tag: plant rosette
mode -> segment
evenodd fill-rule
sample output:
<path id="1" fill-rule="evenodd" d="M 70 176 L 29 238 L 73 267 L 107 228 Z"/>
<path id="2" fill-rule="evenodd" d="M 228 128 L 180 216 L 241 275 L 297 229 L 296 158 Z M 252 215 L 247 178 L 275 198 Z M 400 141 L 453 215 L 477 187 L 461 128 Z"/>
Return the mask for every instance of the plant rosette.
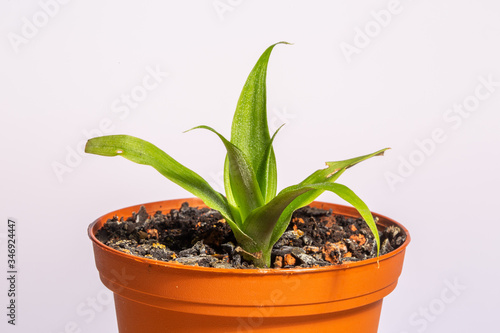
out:
<path id="1" fill-rule="evenodd" d="M 349 332 L 377 332 L 382 299 L 394 289 L 402 269 L 404 254 L 410 238 L 405 228 L 389 218 L 371 213 L 366 204 L 349 188 L 335 182 L 346 169 L 372 157 L 382 155 L 386 149 L 344 161 L 327 162 L 325 168 L 317 170 L 297 185 L 289 186 L 277 193 L 276 161 L 272 144 L 279 129 L 271 136 L 267 124 L 266 99 L 266 77 L 268 61 L 273 48 L 281 42 L 270 46 L 262 55 L 248 77 L 239 99 L 233 121 L 230 141 L 209 126 L 194 127 L 211 131 L 220 138 L 227 151 L 224 169 L 225 196 L 215 190 L 201 177 L 149 142 L 128 135 L 113 135 L 89 139 L 85 152 L 105 156 L 121 156 L 134 162 L 151 166 L 167 178 L 195 195 L 196 199 L 173 200 L 143 205 L 148 214 L 179 208 L 185 200 L 192 206 L 208 207 L 219 212 L 229 226 L 244 259 L 258 269 L 235 269 L 196 267 L 132 256 L 105 245 L 96 238 L 97 231 L 113 216 L 128 216 L 140 210 L 140 206 L 130 207 L 104 215 L 89 226 L 89 235 L 93 242 L 97 268 L 104 284 L 114 292 L 119 332 L 146 332 L 152 330 L 160 332 L 306 332 L 313 329 L 319 332 L 330 332 L 337 329 Z M 285 232 L 295 211 L 308 205 L 333 210 L 334 214 L 363 218 L 375 241 L 377 258 L 331 266 L 301 269 L 270 269 L 273 247 Z M 407 235 L 404 243 L 392 252 L 379 256 L 380 242 L 379 229 L 395 225 Z M 333 192 L 354 207 L 349 207 L 313 201 L 325 191 Z"/>

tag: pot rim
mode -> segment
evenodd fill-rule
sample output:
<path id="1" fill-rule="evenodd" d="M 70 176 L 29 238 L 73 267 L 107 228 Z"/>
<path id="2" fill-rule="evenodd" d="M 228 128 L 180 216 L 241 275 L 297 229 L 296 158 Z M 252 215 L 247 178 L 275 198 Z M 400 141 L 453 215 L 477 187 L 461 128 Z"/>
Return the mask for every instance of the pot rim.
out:
<path id="1" fill-rule="evenodd" d="M 399 248 L 381 256 L 360 261 L 335 265 L 319 267 L 282 269 L 264 268 L 251 268 L 247 269 L 225 268 L 217 268 L 185 265 L 180 263 L 163 261 L 141 257 L 119 251 L 104 244 L 97 239 L 93 230 L 96 226 L 104 217 L 114 213 L 119 210 L 133 209 L 136 207 L 151 205 L 173 201 L 187 201 L 200 200 L 199 206 L 203 206 L 208 207 L 198 198 L 186 198 L 180 199 L 163 200 L 125 207 L 117 210 L 112 211 L 98 218 L 88 226 L 87 231 L 89 237 L 95 245 L 99 246 L 102 250 L 107 251 L 124 259 L 138 261 L 148 265 L 163 266 L 173 269 L 196 271 L 204 273 L 242 275 L 267 275 L 271 274 L 284 275 L 288 275 L 318 273 L 340 270 L 368 265 L 375 264 L 388 259 L 404 251 L 412 239 L 407 229 L 401 224 L 392 219 L 378 213 L 372 212 L 373 215 L 381 220 L 385 220 L 400 227 L 406 233 L 406 240 Z M 310 204 L 321 205 L 331 205 L 356 211 L 353 207 L 345 205 L 325 202 L 321 201 L 315 201 Z M 359 214 L 353 213 L 354 214 L 344 213 L 337 213 L 352 217 L 359 217 Z"/>

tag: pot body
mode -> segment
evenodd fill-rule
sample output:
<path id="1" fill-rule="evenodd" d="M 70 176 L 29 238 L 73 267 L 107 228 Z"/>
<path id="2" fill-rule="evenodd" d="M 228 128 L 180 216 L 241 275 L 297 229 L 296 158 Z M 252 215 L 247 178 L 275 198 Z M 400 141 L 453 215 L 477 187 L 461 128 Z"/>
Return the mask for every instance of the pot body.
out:
<path id="1" fill-rule="evenodd" d="M 404 244 L 394 251 L 378 258 L 335 266 L 303 269 L 252 269 L 246 270 L 205 268 L 158 261 L 129 255 L 106 246 L 95 238 L 95 232 L 112 216 L 130 216 L 133 211 L 138 211 L 141 204 L 112 212 L 103 216 L 90 225 L 88 231 L 93 244 L 96 263 L 102 282 L 114 293 L 119 333 L 164 332 L 202 332 L 206 333 L 237 332 L 326 332 L 373 333 L 377 332 L 383 298 L 394 289 L 402 269 L 405 250 L 410 240 L 408 232 L 403 226 L 386 217 L 376 214 L 379 226 L 398 225 L 406 232 L 407 238 Z M 192 206 L 205 206 L 201 200 L 193 198 L 143 204 L 150 215 L 159 210 L 166 212 L 178 208 L 185 200 Z M 359 216 L 354 208 L 315 201 L 311 206 L 331 210 L 335 213 L 351 216 Z"/>

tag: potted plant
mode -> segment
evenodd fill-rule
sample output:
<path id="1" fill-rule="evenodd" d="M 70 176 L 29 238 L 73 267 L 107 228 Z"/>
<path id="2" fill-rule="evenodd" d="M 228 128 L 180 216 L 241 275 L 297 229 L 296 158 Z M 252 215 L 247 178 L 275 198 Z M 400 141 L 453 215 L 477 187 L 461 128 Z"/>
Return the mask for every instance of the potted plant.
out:
<path id="1" fill-rule="evenodd" d="M 359 162 L 384 153 L 385 149 L 366 155 L 342 161 L 326 163 L 326 168 L 317 170 L 297 185 L 290 186 L 277 193 L 276 162 L 272 144 L 279 129 L 271 136 L 267 125 L 266 102 L 266 76 L 268 61 L 273 48 L 281 42 L 267 48 L 251 72 L 243 88 L 233 119 L 230 141 L 209 126 L 194 127 L 212 131 L 220 138 L 227 151 L 224 169 L 225 196 L 215 190 L 201 177 L 149 142 L 127 135 L 112 135 L 90 139 L 84 149 L 88 153 L 106 156 L 121 156 L 134 162 L 151 166 L 172 181 L 192 193 L 197 198 L 164 201 L 125 208 L 102 216 L 89 226 L 89 235 L 93 242 L 96 263 L 102 281 L 114 294 L 120 332 L 304 332 L 314 331 L 377 332 L 382 299 L 394 289 L 401 272 L 405 249 L 409 241 L 408 231 L 396 222 L 379 214 L 372 214 L 364 202 L 350 189 L 336 182 L 342 173 Z M 133 215 L 134 221 L 148 219 L 158 211 L 169 212 L 180 207 L 183 202 L 188 202 L 190 206 L 208 207 L 220 213 L 222 222 L 229 226 L 236 242 L 234 249 L 252 269 L 208 268 L 138 257 L 105 245 L 95 236 L 108 220 L 115 217 L 115 224 L 120 224 L 116 217 Z M 272 269 L 272 249 L 288 228 L 294 211 L 307 205 L 328 210 L 350 217 L 362 217 L 368 227 L 376 254 L 375 258 L 359 261 L 345 261 L 341 264 L 321 267 L 282 269 Z M 402 244 L 391 252 L 380 255 L 381 243 L 379 231 L 388 227 L 395 228 L 404 236 Z M 332 191 L 354 207 L 350 207 L 313 201 L 324 191 Z M 150 238 L 156 230 L 147 230 L 143 237 Z M 156 247 L 166 246 L 154 243 Z"/>

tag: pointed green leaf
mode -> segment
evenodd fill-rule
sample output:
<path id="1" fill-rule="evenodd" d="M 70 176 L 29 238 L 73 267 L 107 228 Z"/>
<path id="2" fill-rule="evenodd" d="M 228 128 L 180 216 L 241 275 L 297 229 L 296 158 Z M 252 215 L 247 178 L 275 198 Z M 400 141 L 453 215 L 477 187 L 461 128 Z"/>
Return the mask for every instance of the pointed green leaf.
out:
<path id="1" fill-rule="evenodd" d="M 276 160 L 273 148 L 273 143 L 276 136 L 279 131 L 284 125 L 283 124 L 276 130 L 271 139 L 266 150 L 265 154 L 265 158 L 262 162 L 258 169 L 257 174 L 262 175 L 262 183 L 267 184 L 267 188 L 265 192 L 265 203 L 269 202 L 273 198 L 275 197 L 277 190 L 277 175 Z"/>
<path id="2" fill-rule="evenodd" d="M 307 188 L 307 185 L 321 183 L 334 183 L 346 169 L 372 157 L 382 155 L 389 148 L 386 148 L 373 153 L 341 161 L 333 162 L 327 162 L 327 167 L 316 171 L 309 176 L 296 186 L 302 186 L 302 191 L 294 192 L 292 196 L 288 197 L 291 201 L 282 201 L 281 208 L 275 210 L 274 214 L 279 214 L 278 218 L 270 214 L 264 214 L 268 217 L 264 220 L 254 219 L 254 214 L 248 217 L 243 230 L 250 230 L 247 228 L 260 229 L 259 232 L 265 235 L 260 247 L 267 242 L 271 246 L 278 240 L 287 228 L 293 213 L 296 209 L 306 206 L 316 199 L 325 190 L 321 188 Z M 285 188 L 278 196 L 286 193 Z M 255 239 L 259 237 L 252 234 L 251 237 Z M 254 223 L 257 225 L 250 227 Z M 271 232 L 270 239 L 268 233 Z M 249 232 L 254 234 L 254 231 Z"/>
<path id="3" fill-rule="evenodd" d="M 265 205 L 253 211 L 247 218 L 243 226 L 243 231 L 256 242 L 259 250 L 264 250 L 269 248 L 272 235 L 276 224 L 286 208 L 291 202 L 299 196 L 312 190 L 314 188 L 295 185 L 293 188 L 289 187 L 280 192 L 278 195 Z"/>
<path id="4" fill-rule="evenodd" d="M 242 221 L 243 221 L 250 212 L 256 208 L 262 206 L 264 203 L 254 171 L 243 152 L 212 128 L 207 126 L 199 126 L 192 129 L 206 129 L 216 134 L 221 139 L 225 146 L 227 151 L 228 164 L 228 173 L 231 187 L 230 188 L 231 195 L 234 199 L 234 203 L 237 205 Z"/>
<path id="5" fill-rule="evenodd" d="M 236 222 L 240 227 L 243 223 L 239 209 L 235 198 L 231 188 L 231 185 L 229 169 L 229 160 L 228 156 L 226 156 L 224 166 L 223 179 L 224 177 L 224 185 L 227 201 L 228 199 L 228 204 L 231 211 Z"/>
<path id="6" fill-rule="evenodd" d="M 331 182 L 335 181 L 340 176 L 339 171 L 347 169 L 359 163 L 375 156 L 383 156 L 384 152 L 390 148 L 386 148 L 377 151 L 373 153 L 349 159 L 341 161 L 331 162 L 326 162 L 327 167 L 323 169 L 318 170 L 303 180 L 300 184 L 315 183 L 321 181 L 327 180 Z"/>
<path id="7" fill-rule="evenodd" d="M 218 211 L 223 215 L 233 231 L 238 241 L 251 242 L 249 238 L 234 221 L 226 199 L 223 195 L 213 189 L 204 179 L 194 172 L 181 164 L 151 143 L 135 137 L 124 135 L 112 135 L 108 136 L 99 137 L 88 140 L 85 148 L 85 152 L 103 156 L 121 156 L 134 162 L 140 164 L 148 165 L 153 167 L 168 179 L 187 190 L 200 199 L 208 206 Z"/>
<path id="8" fill-rule="evenodd" d="M 276 163 L 272 149 L 270 155 L 266 168 L 261 167 L 269 156 L 266 152 L 271 141 L 267 122 L 266 99 L 266 76 L 268 63 L 270 55 L 274 47 L 278 44 L 289 44 L 285 42 L 281 42 L 273 45 L 266 49 L 259 59 L 249 75 L 241 93 L 233 119 L 231 134 L 231 142 L 235 145 L 247 156 L 252 167 L 255 171 L 256 175 L 263 198 L 268 198 L 272 196 L 267 193 L 275 191 L 273 185 L 276 181 Z"/>
<path id="9" fill-rule="evenodd" d="M 256 210 L 248 217 L 243 229 L 245 233 L 255 241 L 257 246 L 264 252 L 268 252 L 274 244 L 270 241 L 275 226 L 286 207 L 296 198 L 305 193 L 316 190 L 330 191 L 336 194 L 356 208 L 367 224 L 372 232 L 376 240 L 378 255 L 379 243 L 379 236 L 373 216 L 366 205 L 355 193 L 345 186 L 340 184 L 324 182 L 323 183 L 307 184 L 301 184 L 288 187 L 282 191 L 272 200 L 264 206 Z"/>
<path id="10" fill-rule="evenodd" d="M 317 183 L 326 182 L 332 183 L 336 181 L 345 170 L 363 161 L 375 156 L 381 156 L 390 148 L 385 148 L 370 154 L 365 155 L 341 161 L 331 162 L 327 162 L 327 167 L 316 171 L 309 176 L 300 183 L 301 184 Z M 284 211 L 274 229 L 271 241 L 272 245 L 279 239 L 288 226 L 289 222 L 294 211 L 311 203 L 320 195 L 325 191 L 319 189 L 317 190 L 309 191 L 301 195 L 295 199 L 293 201 Z"/>

